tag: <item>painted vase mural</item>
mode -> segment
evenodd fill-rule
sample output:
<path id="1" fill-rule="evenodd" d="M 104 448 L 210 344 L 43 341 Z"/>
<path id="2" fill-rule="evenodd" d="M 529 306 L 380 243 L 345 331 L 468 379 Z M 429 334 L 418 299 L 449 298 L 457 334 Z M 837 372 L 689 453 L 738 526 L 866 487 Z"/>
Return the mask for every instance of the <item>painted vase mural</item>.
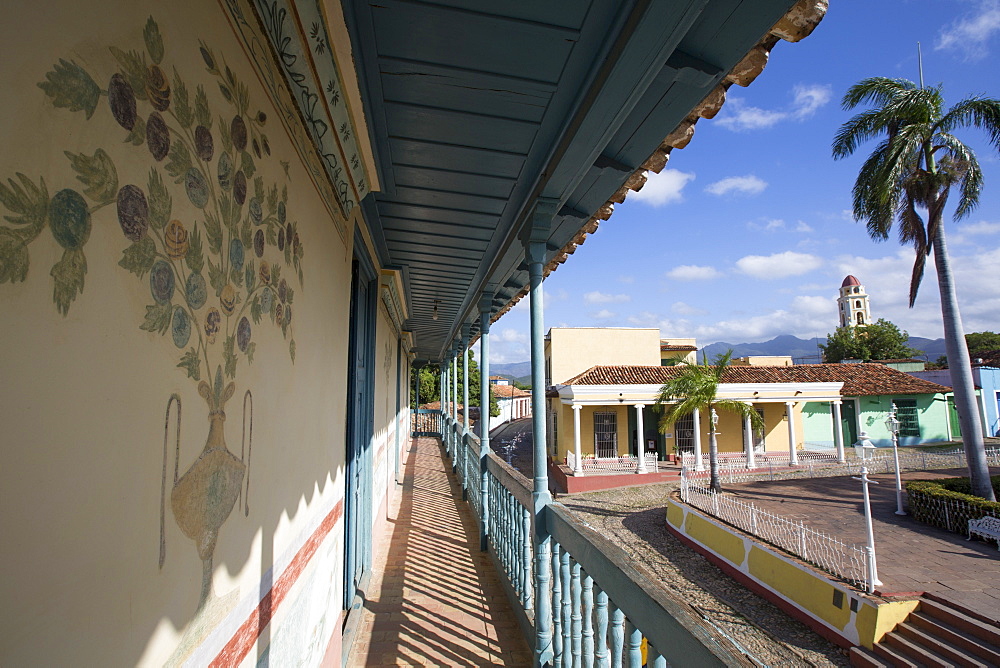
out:
<path id="1" fill-rule="evenodd" d="M 82 114 L 81 122 L 108 113 L 121 129 L 121 138 L 149 163 L 148 171 L 136 182 L 123 183 L 112 155 L 98 146 L 90 153 L 64 152 L 78 180 L 50 194 L 49 182 L 20 173 L 0 184 L 0 205 L 7 210 L 0 228 L 0 283 L 26 281 L 29 273 L 29 249 L 47 227 L 63 255 L 50 271 L 55 308 L 65 316 L 84 289 L 88 266 L 85 251 L 94 223 L 116 221 L 126 244 L 118 263 L 150 297 L 138 328 L 168 338 L 179 351 L 177 368 L 195 383 L 208 408 L 209 431 L 203 450 L 186 472 L 180 474 L 180 396 L 174 393 L 168 402 L 164 439 L 161 505 L 166 505 L 169 415 L 175 405 L 176 437 L 170 507 L 181 533 L 193 541 L 203 565 L 200 609 L 211 595 L 212 560 L 219 532 L 241 497 L 249 495 L 249 449 L 238 457 L 225 445 L 225 407 L 236 391 L 235 379 L 240 359 L 252 364 L 256 350 L 255 334 L 265 327 L 278 328 L 294 363 L 293 280 L 301 287 L 303 247 L 297 225 L 289 216 L 287 186 L 267 183 L 257 166 L 271 159 L 266 113 L 251 109 L 249 91 L 218 54 L 202 41 L 197 55 L 204 68 L 195 86 L 164 60 L 167 52 L 157 24 L 151 17 L 141 32 L 142 49 L 109 47 L 119 69 L 113 72 L 91 73 L 71 60 L 60 59 L 38 85 L 53 106 Z M 244 445 L 249 447 L 247 406 L 253 402 L 247 389 L 243 403 Z M 165 559 L 165 509 L 161 507 L 160 567 Z M 142 172 L 129 168 L 130 182 Z M 208 90 L 221 104 L 212 107 Z M 281 162 L 286 180 L 289 164 Z"/>

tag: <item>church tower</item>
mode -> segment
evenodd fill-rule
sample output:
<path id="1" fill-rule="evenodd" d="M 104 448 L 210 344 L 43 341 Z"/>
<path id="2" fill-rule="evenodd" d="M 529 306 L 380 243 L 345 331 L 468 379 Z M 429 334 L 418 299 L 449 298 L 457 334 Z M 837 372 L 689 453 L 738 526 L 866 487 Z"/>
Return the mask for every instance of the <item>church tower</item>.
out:
<path id="1" fill-rule="evenodd" d="M 864 326 L 872 322 L 868 298 L 864 288 L 856 277 L 849 274 L 844 280 L 840 289 L 840 295 L 838 299 L 840 326 L 845 327 Z"/>

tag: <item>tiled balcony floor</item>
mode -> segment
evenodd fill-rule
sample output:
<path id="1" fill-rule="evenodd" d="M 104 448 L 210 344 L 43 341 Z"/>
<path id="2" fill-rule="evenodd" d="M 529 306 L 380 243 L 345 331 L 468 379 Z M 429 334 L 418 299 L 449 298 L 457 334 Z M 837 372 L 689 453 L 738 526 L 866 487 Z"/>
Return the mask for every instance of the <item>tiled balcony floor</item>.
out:
<path id="1" fill-rule="evenodd" d="M 477 524 L 454 479 L 450 465 L 436 437 L 414 439 L 405 461 L 405 477 L 396 507 L 390 511 L 388 549 L 383 549 L 374 566 L 366 604 L 347 666 L 403 665 L 408 666 L 531 666 L 532 655 L 523 638 L 488 553 L 480 552 Z"/>

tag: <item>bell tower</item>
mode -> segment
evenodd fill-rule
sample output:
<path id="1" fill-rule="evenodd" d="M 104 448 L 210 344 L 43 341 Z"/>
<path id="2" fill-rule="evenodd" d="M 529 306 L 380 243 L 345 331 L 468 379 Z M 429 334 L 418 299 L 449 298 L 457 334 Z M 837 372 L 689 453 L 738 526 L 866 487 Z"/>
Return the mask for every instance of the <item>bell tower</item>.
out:
<path id="1" fill-rule="evenodd" d="M 840 288 L 838 300 L 838 308 L 840 320 L 840 327 L 866 326 L 872 321 L 871 316 L 868 296 L 863 286 L 855 276 L 849 274 L 844 280 Z"/>

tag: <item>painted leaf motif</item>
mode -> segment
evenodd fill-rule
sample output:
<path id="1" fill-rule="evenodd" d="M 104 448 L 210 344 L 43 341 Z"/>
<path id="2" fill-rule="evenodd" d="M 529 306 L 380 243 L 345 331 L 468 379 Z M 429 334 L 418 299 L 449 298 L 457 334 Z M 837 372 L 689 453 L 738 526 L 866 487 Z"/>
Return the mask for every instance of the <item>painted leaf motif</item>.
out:
<path id="1" fill-rule="evenodd" d="M 186 369 L 188 377 L 196 381 L 200 380 L 200 360 L 197 352 L 195 348 L 190 348 L 183 356 L 177 366 L 179 368 Z"/>
<path id="2" fill-rule="evenodd" d="M 172 199 L 159 174 L 155 168 L 151 168 L 148 183 L 148 187 L 149 223 L 155 229 L 163 229 L 169 221 L 172 208 Z"/>
<path id="3" fill-rule="evenodd" d="M 204 260 L 201 236 L 198 226 L 196 225 L 189 238 L 189 248 L 185 260 L 192 273 L 200 273 L 204 265 Z"/>
<path id="4" fill-rule="evenodd" d="M 228 336 L 225 340 L 223 348 L 223 358 L 225 365 L 225 375 L 230 378 L 235 378 L 237 358 L 234 352 L 235 336 Z"/>
<path id="5" fill-rule="evenodd" d="M 116 201 L 118 189 L 118 178 L 116 169 L 111 158 L 104 150 L 99 148 L 91 157 L 83 153 L 75 154 L 68 151 L 64 152 L 77 174 L 77 179 L 85 186 L 84 193 L 98 204 L 109 204 Z"/>
<path id="6" fill-rule="evenodd" d="M 244 151 L 242 155 L 241 168 L 247 179 L 252 178 L 255 173 L 255 165 L 252 157 L 248 151 Z"/>
<path id="7" fill-rule="evenodd" d="M 127 143 L 131 143 L 135 146 L 140 146 L 146 143 L 146 125 L 145 120 L 141 117 L 137 117 L 131 133 L 123 140 Z"/>
<path id="8" fill-rule="evenodd" d="M 54 265 L 51 271 L 51 275 L 54 281 L 53 299 L 59 311 L 65 316 L 68 312 L 70 305 L 83 290 L 84 286 L 84 278 L 87 271 L 87 263 L 82 249 L 68 249 L 64 251 L 62 259 Z"/>
<path id="9" fill-rule="evenodd" d="M 144 100 L 148 99 L 146 91 L 147 67 L 145 55 L 133 50 L 127 52 L 113 46 L 108 48 L 118 62 L 137 99 Z"/>
<path id="10" fill-rule="evenodd" d="M 72 111 L 84 111 L 88 120 L 93 115 L 100 97 L 101 89 L 89 74 L 74 62 L 61 59 L 46 75 L 46 80 L 37 84 L 52 100 L 53 105 L 58 108 L 66 108 Z"/>
<path id="11" fill-rule="evenodd" d="M 245 352 L 247 357 L 248 363 L 253 363 L 254 359 L 254 354 L 256 346 L 256 342 L 249 343 Z"/>
<path id="12" fill-rule="evenodd" d="M 192 167 L 192 160 L 188 150 L 183 142 L 178 141 L 171 144 L 168 162 L 165 167 L 168 173 L 174 178 L 174 182 L 179 184 L 184 181 L 188 172 Z"/>
<path id="13" fill-rule="evenodd" d="M 29 263 L 29 257 L 26 244 L 22 236 L 12 230 L 5 228 L 0 228 L 0 284 L 7 282 L 14 283 L 24 281 L 27 274 Z"/>
<path id="14" fill-rule="evenodd" d="M 226 284 L 226 279 L 223 270 L 212 261 L 211 257 L 208 258 L 209 276 L 209 283 L 215 290 L 216 296 L 219 296 Z"/>
<path id="15" fill-rule="evenodd" d="M 155 243 L 151 237 L 147 235 L 124 250 L 122 258 L 118 264 L 123 268 L 142 278 L 150 271 L 157 256 L 157 252 Z"/>
<path id="16" fill-rule="evenodd" d="M 49 198 L 44 180 L 41 177 L 37 188 L 27 176 L 21 173 L 15 173 L 20 183 L 8 178 L 8 185 L 0 184 L 0 201 L 13 215 L 4 216 L 4 219 L 16 225 L 30 225 L 40 230 L 44 224 L 48 214 Z"/>
<path id="17" fill-rule="evenodd" d="M 245 270 L 245 286 L 248 292 L 252 292 L 256 285 L 256 277 L 257 277 L 254 264 L 252 260 L 247 263 Z"/>
<path id="18" fill-rule="evenodd" d="M 289 346 L 289 351 L 291 360 L 294 364 L 295 359 L 296 345 L 294 339 L 291 339 Z"/>
<path id="19" fill-rule="evenodd" d="M 211 129 L 212 125 L 212 117 L 209 108 L 207 95 L 202 85 L 198 85 L 195 96 L 194 119 L 197 124 L 205 127 Z"/>
<path id="20" fill-rule="evenodd" d="M 164 53 L 162 38 L 159 31 L 158 26 L 152 17 L 149 17 L 143 31 L 144 39 L 148 53 L 155 64 L 159 64 L 162 60 Z"/>
<path id="21" fill-rule="evenodd" d="M 222 240 L 222 228 L 219 220 L 213 211 L 206 210 L 205 229 L 210 251 L 217 255 L 221 254 Z"/>
<path id="22" fill-rule="evenodd" d="M 186 87 L 175 68 L 174 68 L 173 91 L 173 106 L 174 112 L 181 126 L 186 129 L 191 127 L 194 120 L 194 112 L 190 104 L 189 95 L 188 91 Z"/>
<path id="23" fill-rule="evenodd" d="M 261 320 L 262 316 L 262 310 L 261 303 L 259 295 L 255 295 L 251 303 L 250 310 L 252 318 L 255 324 L 259 324 Z"/>
<path id="24" fill-rule="evenodd" d="M 150 305 L 146 306 L 146 313 L 144 322 L 140 326 L 141 330 L 157 333 L 163 335 L 169 330 L 173 308 L 171 302 L 166 302 L 163 304 Z"/>

